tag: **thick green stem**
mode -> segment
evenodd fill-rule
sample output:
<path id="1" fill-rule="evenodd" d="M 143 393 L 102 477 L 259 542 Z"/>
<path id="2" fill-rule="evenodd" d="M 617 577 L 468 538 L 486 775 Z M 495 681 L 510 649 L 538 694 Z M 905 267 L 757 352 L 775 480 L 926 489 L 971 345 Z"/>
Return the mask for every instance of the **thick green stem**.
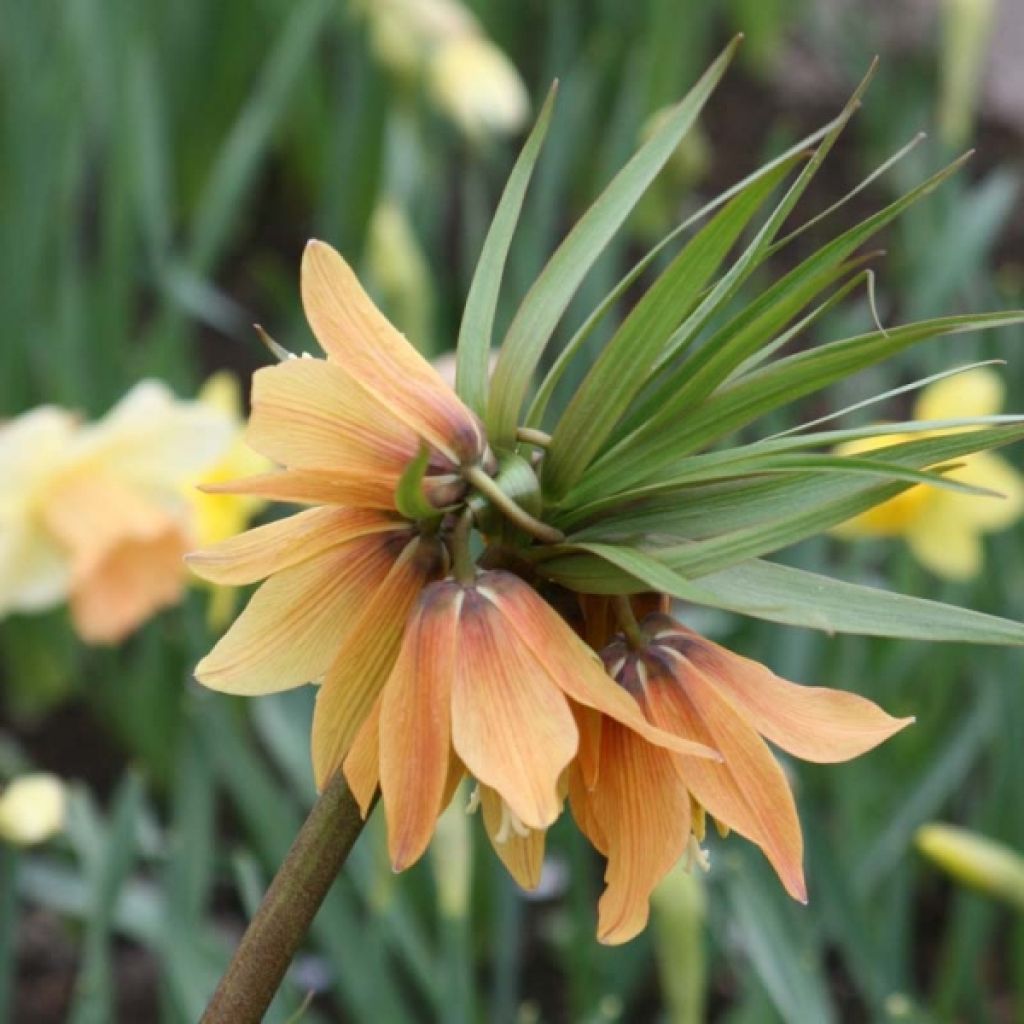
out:
<path id="1" fill-rule="evenodd" d="M 236 950 L 201 1020 L 201 1024 L 260 1024 L 293 958 L 320 906 L 365 824 L 356 802 L 340 772 L 333 777 L 315 803 Z"/>
<path id="2" fill-rule="evenodd" d="M 644 646 L 644 637 L 634 613 L 630 597 L 623 595 L 618 595 L 613 598 L 613 604 L 619 624 L 630 646 L 634 649 L 638 649 Z"/>

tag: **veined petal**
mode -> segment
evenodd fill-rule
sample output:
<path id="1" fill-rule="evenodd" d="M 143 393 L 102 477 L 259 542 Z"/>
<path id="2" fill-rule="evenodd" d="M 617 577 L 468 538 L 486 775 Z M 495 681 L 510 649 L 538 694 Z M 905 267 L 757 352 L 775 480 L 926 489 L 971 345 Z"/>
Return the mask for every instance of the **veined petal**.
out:
<path id="1" fill-rule="evenodd" d="M 389 851 L 393 868 L 399 872 L 417 861 L 427 848 L 440 813 L 449 767 L 451 740 L 451 689 L 454 676 L 459 614 L 465 591 L 456 583 L 433 583 L 424 590 L 410 617 L 396 661 L 382 693 L 380 741 L 380 770 L 382 795 L 388 826 Z"/>
<path id="2" fill-rule="evenodd" d="M 257 695 L 290 688 L 321 678 L 368 602 L 386 578 L 401 548 L 401 539 L 383 534 L 359 538 L 276 573 L 260 586 L 234 624 L 196 668 L 196 678 L 210 688 L 236 694 Z"/>
<path id="3" fill-rule="evenodd" d="M 312 505 L 330 504 L 384 510 L 394 510 L 394 497 L 399 477 L 382 472 L 375 474 L 345 474 L 339 471 L 329 473 L 309 470 L 288 470 L 253 476 L 231 481 L 203 484 L 199 489 L 206 493 L 247 495 L 267 500 Z"/>
<path id="4" fill-rule="evenodd" d="M 601 754 L 602 770 L 600 782 L 591 795 L 592 814 L 599 824 L 607 863 L 605 875 L 606 888 L 599 902 L 598 940 L 605 944 L 618 944 L 635 937 L 647 924 L 651 892 L 683 854 L 688 844 L 691 827 L 691 803 L 689 793 L 679 778 L 672 754 L 647 742 L 615 721 L 607 721 L 602 732 Z"/>
<path id="5" fill-rule="evenodd" d="M 214 583 L 229 585 L 241 585 L 254 582 L 362 536 L 401 529 L 401 524 L 393 518 L 374 510 L 358 508 L 352 509 L 327 506 L 309 509 L 266 525 L 254 528 L 187 556 L 188 565 L 201 578 Z"/>
<path id="6" fill-rule="evenodd" d="M 407 544 L 373 593 L 364 595 L 343 635 L 336 638 L 336 653 L 327 670 L 317 698 L 312 729 L 312 756 L 316 784 L 320 789 L 342 764 L 360 728 L 369 714 L 395 663 L 409 614 L 420 591 L 441 570 L 442 556 L 437 540 L 418 537 Z"/>
<path id="7" fill-rule="evenodd" d="M 454 463 L 473 463 L 482 455 L 485 447 L 480 423 L 433 368 L 378 310 L 338 251 L 319 241 L 310 241 L 303 255 L 301 278 L 303 305 L 313 331 L 327 355 L 395 416 Z"/>
<path id="8" fill-rule="evenodd" d="M 601 738 L 603 727 L 603 718 L 597 710 L 572 703 L 571 709 L 575 718 L 580 737 L 576 763 L 579 767 L 584 785 L 589 789 L 593 789 L 599 779 L 600 765 Z"/>
<path id="9" fill-rule="evenodd" d="M 533 589 L 513 574 L 501 571 L 492 571 L 481 575 L 477 590 L 498 608 L 521 644 L 530 650 L 565 694 L 579 704 L 595 709 L 627 726 L 654 743 L 692 757 L 719 759 L 719 753 L 703 745 L 665 732 L 653 726 L 644 718 L 638 705 L 605 671 L 600 659 L 544 601 Z"/>
<path id="10" fill-rule="evenodd" d="M 665 729 L 674 730 L 721 750 L 725 763 L 694 759 L 676 761 L 680 779 L 704 807 L 719 821 L 759 845 L 773 866 L 790 896 L 806 903 L 806 890 L 802 866 L 803 841 L 795 803 L 784 773 L 758 733 L 717 689 L 716 683 L 683 657 L 669 653 L 672 674 L 651 673 L 645 692 L 648 711 L 653 721 Z"/>
<path id="11" fill-rule="evenodd" d="M 676 649 L 717 685 L 718 690 L 729 698 L 746 721 L 759 733 L 783 749 L 804 760 L 822 763 L 846 761 L 868 751 L 913 722 L 913 718 L 898 719 L 888 715 L 873 702 L 857 694 L 826 688 L 801 686 L 780 678 L 763 665 L 729 651 L 674 622 L 670 631 L 676 640 Z"/>
<path id="12" fill-rule="evenodd" d="M 418 436 L 355 382 L 341 366 L 322 359 L 296 359 L 260 369 L 253 375 L 252 410 L 246 436 L 250 446 L 278 463 L 292 468 L 328 471 L 339 469 L 349 474 L 386 470 L 398 476 L 419 450 Z"/>
<path id="13" fill-rule="evenodd" d="M 578 760 L 574 760 L 568 771 L 568 790 L 571 813 L 578 827 L 599 853 L 607 857 L 608 841 L 601 822 L 598 818 L 595 808 L 594 792 L 587 784 Z"/>
<path id="14" fill-rule="evenodd" d="M 517 830 L 509 820 L 507 808 L 501 796 L 489 787 L 479 784 L 480 806 L 486 832 L 495 852 L 513 878 L 525 890 L 535 890 L 540 882 L 543 863 L 546 834 L 544 830 L 532 829 Z"/>
<path id="15" fill-rule="evenodd" d="M 359 729 L 343 764 L 343 770 L 350 789 L 357 802 L 363 819 L 367 818 L 378 790 L 380 781 L 380 728 L 381 696 L 378 696 L 369 715 Z"/>
<path id="16" fill-rule="evenodd" d="M 530 828 L 545 828 L 557 818 L 562 802 L 558 794 L 558 778 L 577 750 L 578 734 L 572 714 L 555 678 L 541 661 L 515 637 L 501 611 L 476 588 L 467 588 L 460 615 L 458 653 L 452 693 L 452 733 L 455 749 L 471 774 L 484 784 L 496 789 L 520 821 Z"/>

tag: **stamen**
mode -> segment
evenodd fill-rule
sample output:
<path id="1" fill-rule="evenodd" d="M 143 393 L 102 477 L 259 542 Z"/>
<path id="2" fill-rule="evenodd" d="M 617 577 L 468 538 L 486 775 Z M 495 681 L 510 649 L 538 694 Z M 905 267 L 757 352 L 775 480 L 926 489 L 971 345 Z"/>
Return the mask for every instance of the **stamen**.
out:
<path id="1" fill-rule="evenodd" d="M 708 851 L 702 848 L 696 836 L 691 833 L 684 856 L 684 869 L 691 872 L 695 865 L 706 874 L 710 869 L 710 856 Z"/>
<path id="2" fill-rule="evenodd" d="M 502 799 L 501 804 L 502 816 L 499 828 L 494 837 L 494 841 L 499 844 L 507 842 L 513 834 L 521 838 L 529 837 L 529 830 Z"/>
<path id="3" fill-rule="evenodd" d="M 624 667 L 626 662 L 626 657 L 624 656 L 607 669 L 608 674 L 614 679 L 618 680 L 619 675 Z"/>
<path id="4" fill-rule="evenodd" d="M 691 797 L 692 832 L 699 842 L 703 842 L 706 834 L 706 813 L 705 808 L 701 804 Z"/>
<path id="5" fill-rule="evenodd" d="M 479 809 L 481 801 L 479 784 L 476 784 L 470 794 L 466 808 L 466 814 L 469 815 L 475 814 Z"/>

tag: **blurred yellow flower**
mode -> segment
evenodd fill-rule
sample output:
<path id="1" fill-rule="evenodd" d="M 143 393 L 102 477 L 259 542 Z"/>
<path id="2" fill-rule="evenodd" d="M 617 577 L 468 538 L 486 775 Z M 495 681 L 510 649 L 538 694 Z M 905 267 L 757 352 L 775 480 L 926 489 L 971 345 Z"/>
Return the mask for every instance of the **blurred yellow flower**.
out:
<path id="1" fill-rule="evenodd" d="M 20 846 L 28 846 L 44 842 L 60 832 L 64 825 L 66 806 L 66 797 L 64 785 L 58 777 L 47 773 L 34 773 L 20 776 L 7 785 L 0 796 L 0 840 Z"/>
<path id="2" fill-rule="evenodd" d="M 492 135 L 512 134 L 522 128 L 529 115 L 529 100 L 522 79 L 508 57 L 487 38 L 472 12 L 457 0 L 370 0 L 362 5 L 370 25 L 371 44 L 379 60 L 401 76 L 412 79 L 423 76 L 433 102 L 472 140 L 479 141 Z"/>
<path id="3" fill-rule="evenodd" d="M 998 492 L 1003 498 L 965 494 L 926 485 L 914 486 L 894 498 L 846 522 L 834 532 L 848 538 L 868 536 L 902 536 L 917 559 L 932 572 L 947 579 L 961 581 L 976 577 L 983 565 L 982 535 L 1009 527 L 1024 515 L 1024 477 L 1003 458 L 984 451 L 963 458 L 959 467 L 948 474 L 951 479 Z M 940 380 L 923 390 L 913 411 L 916 420 L 936 420 L 985 416 L 997 413 L 1003 405 L 1004 390 L 1000 377 L 987 368 L 980 368 Z M 909 439 L 910 435 L 892 434 L 847 443 L 836 449 L 842 454 L 860 454 Z"/>
<path id="4" fill-rule="evenodd" d="M 252 450 L 244 441 L 245 422 L 243 417 L 240 387 L 237 379 L 230 371 L 219 371 L 211 376 L 199 390 L 198 401 L 223 417 L 231 424 L 233 436 L 222 456 L 196 481 L 190 481 L 186 486 L 185 494 L 192 507 L 193 539 L 198 545 L 207 546 L 227 540 L 246 529 L 250 521 L 266 504 L 265 500 L 252 496 L 205 490 L 204 485 L 214 485 L 242 477 L 266 472 L 272 468 L 270 461 Z M 236 610 L 237 591 L 232 588 L 206 583 L 193 574 L 194 582 L 208 588 L 210 595 L 207 613 L 210 629 L 221 630 Z"/>
<path id="5" fill-rule="evenodd" d="M 38 610 L 68 599 L 75 630 L 90 643 L 117 643 L 157 611 L 179 600 L 186 580 L 183 557 L 191 543 L 192 523 L 184 488 L 222 454 L 233 434 L 226 416 L 196 402 L 181 402 L 163 385 L 153 380 L 139 383 L 99 422 L 80 425 L 71 414 L 48 406 L 34 410 L 0 427 L 0 471 L 6 481 L 0 507 L 0 614 L 14 610 Z"/>
<path id="6" fill-rule="evenodd" d="M 430 92 L 434 101 L 471 140 L 479 141 L 491 135 L 509 135 L 519 130 L 525 123 L 530 111 L 529 100 L 523 83 L 515 67 L 502 51 L 482 36 L 468 35 L 445 42 L 431 59 L 428 74 Z"/>
<path id="7" fill-rule="evenodd" d="M 239 383 L 236 377 L 228 371 L 221 371 L 212 375 L 199 391 L 198 402 L 226 420 L 232 429 L 232 438 L 220 458 L 198 478 L 198 485 L 215 484 L 267 471 L 273 467 L 269 460 L 252 450 L 244 441 L 245 422 L 243 416 Z M 265 500 L 251 496 L 212 492 L 199 489 L 192 480 L 186 485 L 186 494 L 192 505 L 194 516 L 194 539 L 199 546 L 212 545 L 242 532 L 253 516 L 265 506 Z"/>
<path id="8" fill-rule="evenodd" d="M 922 826 L 915 835 L 915 842 L 920 852 L 958 881 L 1004 901 L 1024 912 L 1024 857 L 1003 844 L 964 828 L 943 824 L 935 823 Z"/>

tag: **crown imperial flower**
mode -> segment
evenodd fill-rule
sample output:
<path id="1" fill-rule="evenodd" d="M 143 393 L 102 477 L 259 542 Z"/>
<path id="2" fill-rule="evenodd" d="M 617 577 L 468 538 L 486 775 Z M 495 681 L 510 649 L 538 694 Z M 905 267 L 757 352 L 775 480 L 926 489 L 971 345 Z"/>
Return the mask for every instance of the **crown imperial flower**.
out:
<path id="1" fill-rule="evenodd" d="M 599 765 L 595 781 L 588 783 L 580 767 L 570 779 L 570 803 L 580 827 L 607 859 L 606 890 L 600 902 L 598 936 L 605 942 L 624 942 L 646 925 L 650 893 L 665 874 L 703 835 L 703 808 L 720 823 L 761 847 L 791 897 L 806 902 L 800 826 L 789 782 L 764 739 L 802 759 L 825 763 L 844 761 L 866 752 L 913 721 L 890 717 L 865 698 L 841 691 L 797 686 L 780 678 L 763 666 L 711 642 L 663 613 L 652 613 L 639 624 L 632 639 L 621 633 L 600 653 L 609 673 L 638 703 L 649 721 L 664 731 L 718 750 L 721 761 L 679 758 L 606 720 L 587 738 L 596 747 L 586 755 Z"/>

